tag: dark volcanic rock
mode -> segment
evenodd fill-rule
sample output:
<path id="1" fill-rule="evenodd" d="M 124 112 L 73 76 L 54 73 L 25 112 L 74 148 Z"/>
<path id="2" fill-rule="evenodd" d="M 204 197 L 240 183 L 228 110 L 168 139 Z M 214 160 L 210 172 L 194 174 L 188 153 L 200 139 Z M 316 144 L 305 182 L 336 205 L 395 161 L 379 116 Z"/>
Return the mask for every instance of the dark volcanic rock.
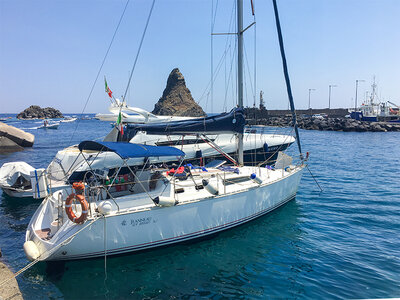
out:
<path id="1" fill-rule="evenodd" d="M 167 85 L 164 91 L 162 96 L 156 104 L 154 109 L 152 113 L 158 115 L 164 115 L 185 116 L 196 117 L 203 116 L 206 114 L 203 110 L 194 100 L 191 94 L 189 89 L 185 86 L 185 80 L 183 76 L 180 72 L 178 68 L 174 68 L 170 74 L 167 81 Z"/>
<path id="2" fill-rule="evenodd" d="M 63 118 L 63 117 L 62 113 L 58 110 L 50 107 L 44 108 L 40 108 L 42 107 L 35 105 L 31 106 L 20 113 L 17 116 L 18 119 L 31 119 L 36 118 L 43 119 L 50 118 L 48 119 L 55 118 Z"/>

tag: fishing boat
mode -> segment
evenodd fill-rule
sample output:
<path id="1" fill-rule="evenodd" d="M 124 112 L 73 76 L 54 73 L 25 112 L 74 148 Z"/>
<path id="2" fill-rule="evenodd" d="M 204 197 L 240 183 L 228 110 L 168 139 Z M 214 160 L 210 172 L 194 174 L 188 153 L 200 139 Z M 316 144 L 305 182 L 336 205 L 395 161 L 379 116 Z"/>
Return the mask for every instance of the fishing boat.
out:
<path id="1" fill-rule="evenodd" d="M 43 124 L 43 125 L 40 126 L 36 129 L 58 129 L 59 125 L 60 125 L 60 122 L 57 122 L 51 123 L 46 120 L 45 120 Z"/>
<path id="2" fill-rule="evenodd" d="M 38 172 L 32 185 L 36 187 L 38 192 L 48 194 L 33 216 L 27 228 L 24 249 L 27 258 L 34 261 L 67 260 L 90 258 L 124 253 L 158 247 L 203 237 L 246 223 L 279 207 L 295 197 L 305 165 L 306 158 L 302 156 L 293 102 L 284 59 L 286 77 L 295 130 L 300 153 L 300 160 L 295 164 L 293 158 L 280 151 L 274 167 L 243 166 L 243 137 L 245 120 L 242 109 L 243 105 L 243 37 L 242 0 L 237 0 L 238 30 L 238 97 L 239 109 L 233 110 L 234 119 L 222 129 L 237 134 L 239 159 L 231 165 L 219 164 L 208 167 L 195 166 L 185 163 L 185 153 L 176 147 L 146 145 L 123 142 L 108 142 L 82 141 L 78 147 L 79 151 L 93 151 L 96 155 L 91 159 L 96 160 L 99 153 L 113 154 L 118 157 L 119 166 L 116 170 L 104 169 L 94 169 L 92 162 L 86 160 L 89 169 L 80 180 L 71 183 L 71 190 L 62 190 L 52 193 L 49 189 L 43 172 Z M 159 163 L 174 156 L 180 163 L 173 168 L 165 167 Z M 143 160 L 142 168 L 132 168 L 128 161 L 132 159 Z M 282 58 L 284 58 L 283 47 L 281 43 Z M 279 21 L 277 20 L 278 31 L 280 35 Z M 197 126 L 194 121 L 191 126 Z"/>
<path id="3" fill-rule="evenodd" d="M 371 86 L 372 90 L 370 97 L 367 97 L 366 101 L 359 107 L 358 112 L 354 110 L 350 111 L 350 117 L 354 119 L 363 121 L 372 122 L 392 122 L 396 123 L 400 122 L 399 106 L 394 103 L 390 101 L 382 102 L 378 100 L 377 93 L 377 85 L 374 78 L 374 80 Z"/>

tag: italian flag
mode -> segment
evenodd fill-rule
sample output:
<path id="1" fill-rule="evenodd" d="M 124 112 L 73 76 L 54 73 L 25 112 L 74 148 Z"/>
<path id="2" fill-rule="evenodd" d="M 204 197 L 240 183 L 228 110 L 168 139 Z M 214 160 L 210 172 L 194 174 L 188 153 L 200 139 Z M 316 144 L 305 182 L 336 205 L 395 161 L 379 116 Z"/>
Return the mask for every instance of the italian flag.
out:
<path id="1" fill-rule="evenodd" d="M 122 136 L 124 132 L 123 131 L 122 116 L 121 112 L 120 110 L 119 115 L 116 123 L 117 125 L 117 127 L 121 134 Z"/>
<path id="2" fill-rule="evenodd" d="M 105 92 L 110 96 L 108 97 L 112 98 L 112 92 L 108 86 L 106 79 L 107 78 L 103 78 L 105 79 Z"/>

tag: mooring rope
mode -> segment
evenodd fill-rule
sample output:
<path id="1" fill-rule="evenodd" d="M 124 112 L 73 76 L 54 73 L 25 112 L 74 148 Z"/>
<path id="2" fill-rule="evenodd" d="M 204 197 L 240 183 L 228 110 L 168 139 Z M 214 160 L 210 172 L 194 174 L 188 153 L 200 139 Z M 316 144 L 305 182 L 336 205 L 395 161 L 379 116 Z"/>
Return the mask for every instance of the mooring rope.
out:
<path id="1" fill-rule="evenodd" d="M 46 254 L 50 255 L 60 248 L 60 247 L 65 245 L 69 243 L 74 237 L 89 226 L 93 224 L 94 222 L 98 220 L 99 219 L 94 219 L 82 228 L 75 233 L 69 237 L 64 241 L 48 251 L 44 252 L 41 256 L 44 254 Z M 33 266 L 40 261 L 40 257 L 39 257 L 18 271 L 12 276 L 5 280 L 0 283 L 0 287 L 6 283 L 15 278 Z"/>

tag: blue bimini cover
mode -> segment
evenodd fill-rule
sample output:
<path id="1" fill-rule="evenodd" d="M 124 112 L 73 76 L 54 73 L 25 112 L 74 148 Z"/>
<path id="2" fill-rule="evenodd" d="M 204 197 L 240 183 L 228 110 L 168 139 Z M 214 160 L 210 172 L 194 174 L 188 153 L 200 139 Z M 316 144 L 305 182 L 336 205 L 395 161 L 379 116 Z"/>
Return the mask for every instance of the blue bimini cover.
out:
<path id="1" fill-rule="evenodd" d="M 104 142 L 86 141 L 82 141 L 78 147 L 80 151 L 85 150 L 90 150 L 106 152 L 114 152 L 119 155 L 122 159 L 144 157 L 150 157 L 173 156 L 183 156 L 186 154 L 177 148 L 164 146 L 155 146 L 129 143 L 125 142 Z"/>

